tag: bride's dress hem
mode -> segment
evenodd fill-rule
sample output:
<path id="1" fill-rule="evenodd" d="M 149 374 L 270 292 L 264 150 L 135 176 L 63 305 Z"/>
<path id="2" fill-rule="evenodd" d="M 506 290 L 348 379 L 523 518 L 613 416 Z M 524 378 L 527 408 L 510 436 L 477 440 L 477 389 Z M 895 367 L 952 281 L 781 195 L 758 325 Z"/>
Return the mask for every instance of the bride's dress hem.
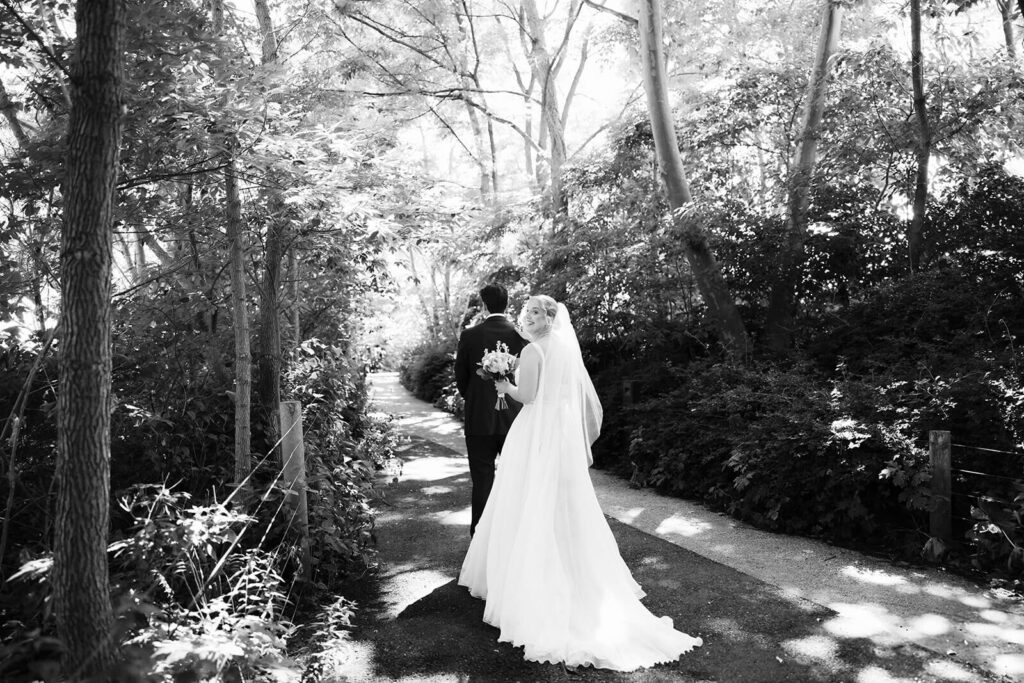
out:
<path id="1" fill-rule="evenodd" d="M 589 442 L 579 385 L 589 381 L 577 347 L 552 336 L 534 344 L 528 360 L 542 362 L 538 391 L 533 401 L 525 404 L 508 431 L 492 488 L 463 563 L 458 582 L 485 602 L 484 621 L 500 630 L 499 640 L 523 648 L 526 660 L 627 671 L 674 661 L 704 641 L 674 629 L 671 618 L 654 616 L 639 599 L 644 594 L 623 560 L 594 490 L 588 466 Z"/>
<path id="2" fill-rule="evenodd" d="M 703 638 L 681 634 L 687 641 L 685 645 L 669 652 L 660 653 L 654 657 L 642 658 L 635 654 L 631 657 L 634 661 L 629 664 L 616 663 L 604 657 L 590 653 L 580 648 L 568 655 L 564 654 L 564 648 L 555 648 L 545 652 L 537 652 L 545 649 L 527 641 L 506 636 L 497 622 L 484 616 L 484 622 L 499 630 L 498 642 L 508 643 L 515 647 L 524 649 L 524 660 L 545 664 L 563 664 L 569 668 L 588 667 L 623 672 L 629 672 L 664 664 L 671 664 L 677 662 L 681 656 L 703 645 Z M 472 597 L 486 601 L 486 592 L 476 590 L 464 584 L 459 584 L 466 587 Z M 660 618 L 672 622 L 668 617 Z"/>

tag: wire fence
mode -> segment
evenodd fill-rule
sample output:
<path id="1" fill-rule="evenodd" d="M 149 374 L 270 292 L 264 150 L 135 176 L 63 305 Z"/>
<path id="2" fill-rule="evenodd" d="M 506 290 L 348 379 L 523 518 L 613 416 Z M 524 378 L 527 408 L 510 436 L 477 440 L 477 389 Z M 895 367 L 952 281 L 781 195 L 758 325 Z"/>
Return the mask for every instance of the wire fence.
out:
<path id="1" fill-rule="evenodd" d="M 1010 507 L 1018 503 L 998 495 L 1011 487 L 1024 493 L 1024 452 L 952 442 L 949 430 L 934 430 L 929 433 L 929 450 L 932 475 L 932 498 L 930 520 L 930 535 L 948 544 L 953 542 L 953 521 L 966 522 L 972 525 L 987 519 L 986 504 Z M 981 471 L 986 466 L 984 461 L 974 460 L 968 463 L 963 462 L 964 457 L 973 453 L 989 459 L 1004 457 L 1020 463 L 1019 476 L 1006 475 L 1006 461 L 999 462 L 1001 473 Z M 968 504 L 971 511 L 971 517 L 956 513 L 962 510 L 964 504 Z M 954 511 L 954 499 L 962 502 Z"/>

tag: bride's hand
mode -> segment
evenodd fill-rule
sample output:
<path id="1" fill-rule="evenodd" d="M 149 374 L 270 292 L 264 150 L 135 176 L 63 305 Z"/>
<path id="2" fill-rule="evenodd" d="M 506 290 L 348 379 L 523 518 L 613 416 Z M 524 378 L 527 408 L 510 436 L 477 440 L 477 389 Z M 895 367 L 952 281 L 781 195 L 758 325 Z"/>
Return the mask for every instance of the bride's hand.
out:
<path id="1" fill-rule="evenodd" d="M 499 394 L 508 394 L 513 386 L 509 381 L 505 380 L 495 380 L 495 388 Z"/>

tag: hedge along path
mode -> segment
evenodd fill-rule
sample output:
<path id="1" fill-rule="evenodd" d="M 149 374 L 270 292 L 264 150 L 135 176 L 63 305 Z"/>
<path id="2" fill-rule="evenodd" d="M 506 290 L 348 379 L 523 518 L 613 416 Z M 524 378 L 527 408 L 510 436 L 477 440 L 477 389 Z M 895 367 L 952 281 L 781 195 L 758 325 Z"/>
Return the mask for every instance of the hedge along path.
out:
<path id="1" fill-rule="evenodd" d="M 469 478 L 459 424 L 427 404 L 414 399 L 398 385 L 394 372 L 373 375 L 373 399 L 378 409 L 396 416 L 398 429 L 408 437 L 400 480 L 387 490 L 387 503 L 379 512 L 377 533 L 382 569 L 375 591 L 362 598 L 353 639 L 354 652 L 343 674 L 357 681 L 581 681 L 723 681 L 998 680 L 995 676 L 908 642 L 882 645 L 861 634 L 838 635 L 828 628 L 840 614 L 614 519 L 610 523 L 625 560 L 648 594 L 644 602 L 655 614 L 671 616 L 680 629 L 705 639 L 705 645 L 674 663 L 626 674 L 587 668 L 571 672 L 557 665 L 524 662 L 521 650 L 497 641 L 498 631 L 482 622 L 483 604 L 456 583 L 469 538 Z"/>

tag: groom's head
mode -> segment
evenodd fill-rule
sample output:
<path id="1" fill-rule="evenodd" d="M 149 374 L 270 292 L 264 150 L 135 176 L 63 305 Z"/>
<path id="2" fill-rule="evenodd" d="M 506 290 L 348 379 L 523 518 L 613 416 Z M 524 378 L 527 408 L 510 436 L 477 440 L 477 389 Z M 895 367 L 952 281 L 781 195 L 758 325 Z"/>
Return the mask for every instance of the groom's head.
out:
<path id="1" fill-rule="evenodd" d="M 508 301 L 508 296 L 507 291 L 503 286 L 496 284 L 488 284 L 481 289 L 479 293 L 481 300 L 486 308 L 487 312 L 492 314 L 505 312 Z"/>

